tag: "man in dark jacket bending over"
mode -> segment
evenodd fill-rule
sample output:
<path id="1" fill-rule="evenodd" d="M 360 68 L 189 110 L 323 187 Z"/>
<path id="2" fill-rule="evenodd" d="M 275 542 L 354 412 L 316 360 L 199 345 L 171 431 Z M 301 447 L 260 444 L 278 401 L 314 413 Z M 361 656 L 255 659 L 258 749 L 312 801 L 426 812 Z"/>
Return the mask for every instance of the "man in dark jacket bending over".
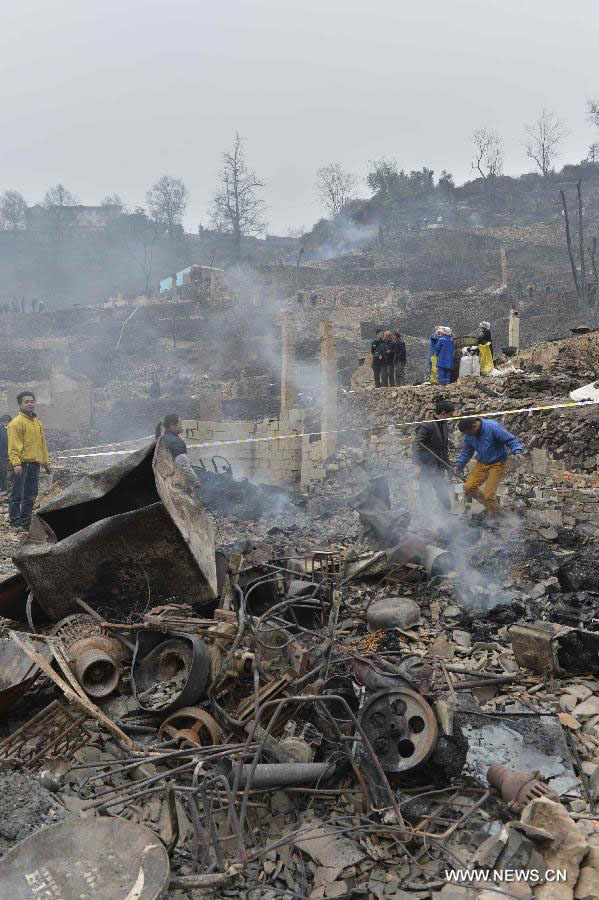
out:
<path id="1" fill-rule="evenodd" d="M 448 449 L 448 424 L 445 420 L 452 416 L 455 406 L 447 400 L 437 399 L 435 406 L 434 422 L 418 426 L 413 444 L 413 460 L 420 468 L 420 487 L 421 507 L 424 514 L 431 511 L 434 501 L 434 494 L 436 494 L 437 500 L 445 512 L 449 512 L 451 504 L 447 479 L 449 462 Z"/>

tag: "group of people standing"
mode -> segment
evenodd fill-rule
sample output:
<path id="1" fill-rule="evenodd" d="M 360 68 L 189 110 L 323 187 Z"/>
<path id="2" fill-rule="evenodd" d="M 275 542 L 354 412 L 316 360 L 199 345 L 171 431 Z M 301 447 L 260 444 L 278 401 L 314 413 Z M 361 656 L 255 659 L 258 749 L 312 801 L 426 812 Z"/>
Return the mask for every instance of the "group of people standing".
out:
<path id="1" fill-rule="evenodd" d="M 375 387 L 391 387 L 403 385 L 405 379 L 406 347 L 399 331 L 394 332 L 377 329 L 374 340 L 371 345 L 372 365 Z"/>
<path id="2" fill-rule="evenodd" d="M 23 296 L 20 301 L 15 296 L 10 303 L 8 301 L 0 302 L 0 314 L 19 313 L 23 314 L 27 312 L 28 301 Z M 38 300 L 33 298 L 29 301 L 31 312 L 35 313 L 40 312 L 44 312 L 46 308 L 46 302 L 42 299 Z"/>
<path id="3" fill-rule="evenodd" d="M 428 354 L 429 366 L 429 379 L 431 383 L 444 385 L 451 384 L 455 362 L 455 341 L 451 327 L 438 325 L 434 330 L 429 339 L 429 350 Z M 476 344 L 472 347 L 464 348 L 463 353 L 475 353 L 478 358 L 477 374 L 485 375 L 490 373 L 494 367 L 493 354 L 493 345 L 489 321 L 480 321 Z M 470 369 L 469 374 L 473 374 L 474 370 Z"/>
<path id="4" fill-rule="evenodd" d="M 399 386 L 405 384 L 406 346 L 399 331 L 394 332 L 377 329 L 371 345 L 372 366 L 375 388 Z M 452 329 L 447 326 L 437 325 L 429 338 L 427 379 L 432 384 L 448 385 L 452 382 L 456 363 L 456 344 Z M 457 372 L 458 377 L 466 374 L 487 375 L 494 369 L 493 348 L 490 321 L 480 321 L 475 343 L 462 349 L 463 358 Z"/>

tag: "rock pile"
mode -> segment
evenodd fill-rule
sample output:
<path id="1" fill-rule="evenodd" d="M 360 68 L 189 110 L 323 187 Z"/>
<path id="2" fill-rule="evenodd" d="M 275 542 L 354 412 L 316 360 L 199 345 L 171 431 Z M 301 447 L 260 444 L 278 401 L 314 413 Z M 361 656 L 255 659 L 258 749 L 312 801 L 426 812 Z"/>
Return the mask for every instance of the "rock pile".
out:
<path id="1" fill-rule="evenodd" d="M 572 380 L 567 374 L 535 374 L 515 372 L 501 377 L 467 378 L 448 386 L 419 385 L 393 389 L 369 389 L 346 394 L 342 398 L 340 422 L 346 431 L 341 435 L 344 444 L 365 449 L 367 457 L 383 462 L 397 457 L 413 440 L 414 427 L 404 429 L 397 427 L 402 423 L 432 418 L 436 399 L 442 397 L 456 403 L 456 415 L 484 414 L 570 401 L 568 393 Z M 519 436 L 526 450 L 544 449 L 556 460 L 573 471 L 590 472 L 597 470 L 599 447 L 599 411 L 595 406 L 578 410 L 569 409 L 552 411 L 513 413 L 501 418 L 502 424 Z M 348 459 L 347 451 L 341 446 L 338 458 L 330 461 L 334 466 Z M 451 428 L 452 439 L 457 446 L 461 440 L 456 428 Z"/>

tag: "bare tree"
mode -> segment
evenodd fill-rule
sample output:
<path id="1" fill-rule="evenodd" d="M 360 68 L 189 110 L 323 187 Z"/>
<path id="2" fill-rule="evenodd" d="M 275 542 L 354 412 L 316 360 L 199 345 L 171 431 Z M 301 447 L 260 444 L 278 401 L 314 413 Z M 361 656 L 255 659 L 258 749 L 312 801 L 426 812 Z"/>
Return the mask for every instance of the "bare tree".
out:
<path id="1" fill-rule="evenodd" d="M 155 221 L 164 224 L 171 235 L 174 227 L 180 224 L 187 205 L 187 201 L 189 197 L 189 191 L 181 179 L 177 179 L 165 174 L 153 185 L 146 195 L 146 201 L 151 214 Z"/>
<path id="2" fill-rule="evenodd" d="M 591 300 L 591 296 L 596 306 L 598 300 L 599 278 L 596 261 L 597 242 L 597 238 L 593 236 L 591 246 L 587 248 L 593 273 L 594 281 L 592 285 L 590 285 L 589 296 Z"/>
<path id="3" fill-rule="evenodd" d="M 591 99 L 587 101 L 587 120 L 599 130 L 599 100 L 595 99 Z"/>
<path id="4" fill-rule="evenodd" d="M 588 295 L 584 246 L 583 202 L 581 188 L 581 179 L 579 178 L 577 182 L 577 195 L 578 217 L 579 245 L 580 273 L 580 278 L 582 297 L 583 303 L 588 304 Z"/>
<path id="5" fill-rule="evenodd" d="M 123 224 L 123 243 L 129 253 L 142 272 L 144 279 L 144 292 L 148 297 L 150 290 L 150 286 L 153 269 L 155 245 L 163 229 L 162 225 L 156 221 L 148 218 L 144 209 L 137 206 L 135 212 L 120 220 Z"/>
<path id="6" fill-rule="evenodd" d="M 560 189 L 560 194 L 562 202 L 566 239 L 567 246 L 571 268 L 577 296 L 580 297 L 580 285 L 578 277 L 577 269 L 572 246 L 571 234 L 566 196 L 564 191 Z"/>
<path id="7" fill-rule="evenodd" d="M 47 190 L 42 205 L 48 212 L 55 237 L 58 241 L 62 241 L 65 226 L 71 221 L 71 215 L 68 211 L 69 208 L 78 204 L 73 194 L 60 183 L 55 186 Z"/>
<path id="8" fill-rule="evenodd" d="M 0 198 L 0 227 L 7 230 L 17 230 L 25 227 L 25 216 L 27 205 L 25 198 L 18 191 L 8 190 Z"/>
<path id="9" fill-rule="evenodd" d="M 579 249 L 579 259 L 577 264 L 573 248 L 567 202 L 564 190 L 560 190 L 565 227 L 566 241 L 575 289 L 583 310 L 588 309 L 590 292 L 587 281 L 584 248 L 584 237 L 583 204 L 580 178 L 577 182 L 577 205 Z M 595 260 L 596 244 L 594 240 L 592 248 L 588 248 L 594 274 L 596 280 L 596 269 Z"/>
<path id="10" fill-rule="evenodd" d="M 331 217 L 340 213 L 349 202 L 355 198 L 355 190 L 358 180 L 356 176 L 343 170 L 339 163 L 332 163 L 317 170 L 317 190 L 318 196 Z"/>
<path id="11" fill-rule="evenodd" d="M 73 194 L 60 183 L 53 187 L 48 189 L 43 200 L 42 204 L 46 209 L 67 207 L 76 205 L 77 202 Z"/>
<path id="12" fill-rule="evenodd" d="M 495 130 L 483 127 L 475 131 L 472 138 L 474 145 L 474 154 L 472 162 L 472 169 L 478 172 L 484 180 L 502 175 L 503 168 L 504 152 L 503 140 Z"/>
<path id="13" fill-rule="evenodd" d="M 543 176 L 547 176 L 551 170 L 555 161 L 559 155 L 559 145 L 568 134 L 563 121 L 552 111 L 544 107 L 535 122 L 525 126 L 526 136 L 524 144 L 526 155 L 536 163 Z"/>
<path id="14" fill-rule="evenodd" d="M 223 153 L 223 168 L 220 174 L 220 186 L 214 197 L 211 216 L 213 224 L 217 229 L 233 234 L 236 258 L 241 256 L 241 238 L 245 235 L 259 234 L 264 231 L 266 224 L 262 218 L 264 203 L 257 193 L 265 185 L 248 166 L 245 160 L 243 141 L 237 132 L 232 149 Z"/>
<path id="15" fill-rule="evenodd" d="M 123 199 L 118 194 L 114 193 L 114 194 L 105 196 L 102 201 L 102 206 L 116 206 L 120 207 L 123 213 L 126 213 L 127 209 L 126 205 Z"/>

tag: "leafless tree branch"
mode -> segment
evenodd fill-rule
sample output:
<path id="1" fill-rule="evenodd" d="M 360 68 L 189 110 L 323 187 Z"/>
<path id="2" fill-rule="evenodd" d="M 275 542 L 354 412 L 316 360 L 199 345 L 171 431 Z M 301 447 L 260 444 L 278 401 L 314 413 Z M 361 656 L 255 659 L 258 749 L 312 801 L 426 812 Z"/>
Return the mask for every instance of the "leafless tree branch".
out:
<path id="1" fill-rule="evenodd" d="M 502 175 L 503 167 L 504 153 L 503 140 L 496 131 L 483 127 L 475 131 L 472 138 L 474 145 L 474 154 L 472 162 L 472 169 L 478 172 L 484 180 Z"/>
<path id="2" fill-rule="evenodd" d="M 543 176 L 547 176 L 552 169 L 555 161 L 559 155 L 559 146 L 568 133 L 564 123 L 553 111 L 543 108 L 535 122 L 525 126 L 526 136 L 524 144 L 526 155 L 536 163 Z"/>
<path id="3" fill-rule="evenodd" d="M 358 180 L 356 176 L 343 170 L 339 163 L 332 163 L 317 170 L 317 189 L 318 197 L 327 210 L 330 216 L 334 216 L 341 212 L 350 201 L 355 198 L 355 190 Z"/>
<path id="4" fill-rule="evenodd" d="M 266 224 L 262 217 L 265 205 L 257 192 L 265 185 L 248 166 L 245 160 L 243 141 L 237 132 L 232 149 L 223 153 L 223 168 L 220 175 L 221 183 L 214 197 L 211 219 L 217 229 L 233 234 L 237 258 L 241 252 L 241 238 L 245 235 L 259 234 L 264 231 Z"/>

